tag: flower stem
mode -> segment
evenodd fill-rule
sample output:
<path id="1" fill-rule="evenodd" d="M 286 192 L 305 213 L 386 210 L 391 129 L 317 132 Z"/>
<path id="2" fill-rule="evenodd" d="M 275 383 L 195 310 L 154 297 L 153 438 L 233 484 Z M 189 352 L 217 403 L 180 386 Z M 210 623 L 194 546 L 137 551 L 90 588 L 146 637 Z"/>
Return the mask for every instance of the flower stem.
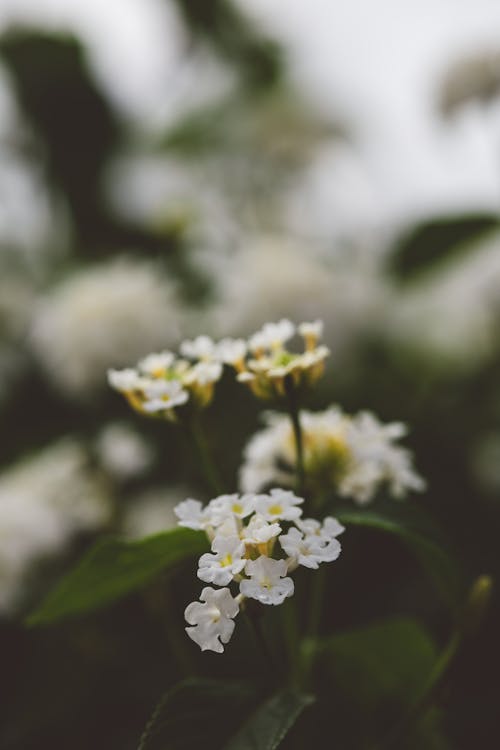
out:
<path id="1" fill-rule="evenodd" d="M 298 494 L 303 494 L 305 482 L 303 442 L 303 434 L 300 419 L 300 413 L 296 390 L 292 380 L 288 375 L 285 379 L 284 385 L 287 398 L 288 408 L 293 430 L 296 452 L 296 468 L 297 490 Z"/>
<path id="2" fill-rule="evenodd" d="M 288 670 L 290 682 L 293 686 L 299 688 L 301 681 L 300 646 L 299 630 L 298 627 L 297 612 L 294 599 L 292 598 L 287 600 L 282 604 L 283 624 L 284 634 L 288 659 Z"/>
<path id="3" fill-rule="evenodd" d="M 274 655 L 269 647 L 259 618 L 253 617 L 245 611 L 244 618 L 252 634 L 256 648 L 260 655 L 265 671 L 271 675 L 272 682 L 274 682 L 279 673 L 275 662 Z"/>
<path id="4" fill-rule="evenodd" d="M 197 457 L 201 466 L 202 471 L 210 491 L 217 495 L 222 494 L 222 486 L 215 464 L 213 460 L 204 434 L 198 416 L 193 416 L 191 419 L 185 422 L 186 428 Z"/>

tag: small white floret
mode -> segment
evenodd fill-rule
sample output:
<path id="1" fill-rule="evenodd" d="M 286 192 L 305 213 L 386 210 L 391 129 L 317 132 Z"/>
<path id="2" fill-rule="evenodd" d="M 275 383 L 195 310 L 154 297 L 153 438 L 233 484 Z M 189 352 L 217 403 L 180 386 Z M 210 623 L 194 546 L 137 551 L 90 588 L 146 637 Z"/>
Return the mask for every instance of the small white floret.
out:
<path id="1" fill-rule="evenodd" d="M 193 499 L 186 499 L 180 503 L 174 508 L 174 512 L 179 520 L 179 525 L 185 527 L 195 530 L 205 529 L 208 524 L 207 514 L 206 513 L 201 502 Z"/>
<path id="2" fill-rule="evenodd" d="M 268 495 L 256 495 L 256 511 L 266 520 L 271 522 L 281 520 L 294 521 L 300 517 L 302 513 L 302 508 L 296 507 L 304 502 L 302 498 L 298 497 L 291 491 L 276 488 L 271 490 Z"/>
<path id="3" fill-rule="evenodd" d="M 233 577 L 241 572 L 246 562 L 243 558 L 245 551 L 245 546 L 238 536 L 227 537 L 223 536 L 216 536 L 212 544 L 212 548 L 213 554 L 209 553 L 203 554 L 199 560 L 198 577 L 203 581 L 221 586 L 226 586 L 232 581 Z"/>
<path id="4" fill-rule="evenodd" d="M 341 550 L 341 546 L 337 539 L 333 538 L 328 541 L 323 542 L 317 534 L 305 535 L 296 528 L 291 528 L 287 534 L 279 537 L 279 541 L 283 549 L 290 558 L 297 564 L 316 570 L 321 562 L 331 562 L 338 558 Z"/>
<path id="5" fill-rule="evenodd" d="M 159 353 L 153 353 L 140 360 L 137 366 L 140 372 L 153 377 L 162 377 L 175 361 L 175 355 L 169 351 L 164 351 Z"/>
<path id="6" fill-rule="evenodd" d="M 282 529 L 278 523 L 270 523 L 262 516 L 256 513 L 250 520 L 247 526 L 241 531 L 241 537 L 247 544 L 265 544 L 279 535 Z"/>
<path id="7" fill-rule="evenodd" d="M 263 349 L 270 350 L 278 349 L 282 348 L 285 342 L 292 338 L 295 333 L 295 327 L 291 321 L 287 319 L 283 319 L 277 323 L 267 323 L 257 332 L 250 338 L 248 344 L 251 351 L 256 352 Z"/>
<path id="8" fill-rule="evenodd" d="M 237 599 L 233 598 L 228 588 L 217 590 L 205 586 L 200 596 L 201 602 L 193 602 L 187 606 L 184 614 L 186 620 L 192 627 L 185 628 L 188 635 L 193 641 L 199 645 L 202 651 L 211 650 L 221 654 L 224 650 L 224 644 L 229 642 L 235 627 L 234 619 L 240 610 Z"/>
<path id="9" fill-rule="evenodd" d="M 257 560 L 247 560 L 245 568 L 245 572 L 250 578 L 241 582 L 240 587 L 241 594 L 246 597 L 255 599 L 263 604 L 270 605 L 279 605 L 283 603 L 284 599 L 293 595 L 294 591 L 294 584 L 292 579 L 286 576 L 288 563 L 284 560 L 277 560 L 261 555 Z"/>
<path id="10" fill-rule="evenodd" d="M 322 320 L 317 320 L 313 322 L 303 322 L 298 326 L 298 330 L 299 334 L 305 338 L 309 337 L 313 337 L 314 339 L 318 339 L 322 337 L 324 325 Z"/>
<path id="11" fill-rule="evenodd" d="M 183 356 L 192 359 L 209 361 L 215 359 L 216 349 L 216 344 L 209 336 L 201 335 L 192 340 L 186 340 L 181 343 L 180 347 L 180 351 Z"/>
<path id="12" fill-rule="evenodd" d="M 167 381 L 163 380 L 155 380 L 147 384 L 144 389 L 144 394 L 145 400 L 142 406 L 145 412 L 154 413 L 170 409 L 184 404 L 188 401 L 189 395 L 187 391 L 183 389 L 181 383 L 176 380 Z"/>
<path id="13" fill-rule="evenodd" d="M 216 349 L 216 355 L 217 359 L 225 364 L 234 365 L 244 360 L 247 352 L 247 345 L 244 339 L 237 339 L 225 338 L 218 342 Z"/>

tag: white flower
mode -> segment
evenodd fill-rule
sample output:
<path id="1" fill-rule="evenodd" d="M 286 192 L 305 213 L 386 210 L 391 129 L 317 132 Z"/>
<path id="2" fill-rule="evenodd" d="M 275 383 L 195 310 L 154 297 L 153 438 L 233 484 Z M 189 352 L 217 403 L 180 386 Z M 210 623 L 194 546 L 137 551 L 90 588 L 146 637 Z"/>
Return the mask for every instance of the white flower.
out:
<path id="1" fill-rule="evenodd" d="M 153 413 L 171 409 L 184 404 L 189 400 L 189 394 L 183 388 L 180 382 L 176 380 L 164 381 L 166 380 L 152 381 L 145 386 L 144 391 L 145 400 L 142 406 L 143 410 L 149 413 Z"/>
<path id="2" fill-rule="evenodd" d="M 243 558 L 245 551 L 245 544 L 240 540 L 239 536 L 216 536 L 212 543 L 212 551 L 216 554 L 207 553 L 203 554 L 199 560 L 198 577 L 203 581 L 221 586 L 225 586 L 230 583 L 234 576 L 239 574 L 244 567 L 246 562 Z"/>
<path id="3" fill-rule="evenodd" d="M 94 265 L 65 278 L 63 282 L 54 288 L 33 308 L 31 338 L 34 348 L 47 373 L 65 392 L 75 396 L 85 396 L 104 385 L 104 373 L 111 367 L 122 367 L 160 346 L 169 346 L 177 341 L 181 321 L 182 307 L 176 296 L 172 283 L 153 263 L 124 257 L 111 261 Z"/>
<path id="4" fill-rule="evenodd" d="M 158 353 L 151 353 L 139 361 L 137 367 L 140 372 L 155 378 L 164 377 L 169 369 L 173 364 L 175 360 L 175 355 L 169 351 L 165 351 Z"/>
<path id="5" fill-rule="evenodd" d="M 179 504 L 179 499 L 186 496 L 186 489 L 178 486 L 155 485 L 140 491 L 132 497 L 123 512 L 120 522 L 120 529 L 128 538 L 137 539 L 162 532 L 177 527 L 178 520 L 173 509 Z"/>
<path id="6" fill-rule="evenodd" d="M 149 444 L 136 432 L 125 424 L 116 423 L 109 425 L 103 429 L 98 437 L 96 446 L 99 460 L 101 464 L 108 473 L 119 479 L 127 479 L 142 474 L 151 464 L 153 457 L 153 452 Z"/>
<path id="7" fill-rule="evenodd" d="M 225 338 L 218 342 L 216 349 L 216 356 L 221 362 L 235 366 L 244 360 L 247 352 L 247 342 L 243 339 L 239 339 Z"/>
<path id="8" fill-rule="evenodd" d="M 269 495 L 257 495 L 256 500 L 256 511 L 266 520 L 271 522 L 280 520 L 293 521 L 299 518 L 303 512 L 297 506 L 303 503 L 303 498 L 298 497 L 291 491 L 276 488 L 270 490 Z"/>
<path id="9" fill-rule="evenodd" d="M 295 327 L 291 321 L 287 319 L 283 319 L 276 323 L 267 323 L 249 339 L 248 345 L 250 350 L 254 352 L 261 350 L 274 350 L 282 348 L 285 342 L 292 338 L 295 333 Z"/>
<path id="10" fill-rule="evenodd" d="M 322 337 L 323 333 L 324 325 L 322 320 L 317 320 L 313 322 L 304 322 L 298 325 L 298 330 L 299 334 L 305 338 L 311 337 L 317 340 Z"/>
<path id="11" fill-rule="evenodd" d="M 174 509 L 175 514 L 179 520 L 179 525 L 196 530 L 205 529 L 209 524 L 209 520 L 206 511 L 200 501 L 192 499 L 186 499 L 178 504 Z"/>
<path id="12" fill-rule="evenodd" d="M 322 523 L 314 519 L 299 519 L 295 522 L 297 527 L 307 536 L 316 536 L 322 541 L 328 541 L 342 534 L 346 530 L 334 517 L 326 517 Z"/>
<path id="13" fill-rule="evenodd" d="M 282 529 L 278 523 L 270 523 L 262 516 L 257 513 L 252 516 L 252 517 L 246 527 L 244 527 L 241 533 L 241 537 L 246 543 L 255 545 L 264 544 L 275 538 L 280 534 Z"/>
<path id="14" fill-rule="evenodd" d="M 255 496 L 251 494 L 240 495 L 236 493 L 234 494 L 227 494 L 221 495 L 211 500 L 208 506 L 208 510 L 212 519 L 213 525 L 217 526 L 232 515 L 242 519 L 252 514 L 255 509 Z"/>
<path id="15" fill-rule="evenodd" d="M 107 371 L 108 382 L 111 387 L 120 392 L 124 393 L 137 390 L 142 390 L 150 381 L 143 377 L 134 369 L 130 368 L 119 370 L 111 369 Z"/>
<path id="16" fill-rule="evenodd" d="M 211 650 L 221 654 L 224 650 L 224 644 L 229 642 L 235 627 L 233 620 L 239 612 L 239 607 L 237 599 L 233 598 L 228 588 L 215 590 L 210 587 L 205 587 L 200 596 L 200 600 L 205 603 L 193 602 L 188 605 L 184 613 L 186 621 L 192 626 L 185 629 L 190 638 L 199 645 L 202 651 Z"/>
<path id="17" fill-rule="evenodd" d="M 293 579 L 286 577 L 288 563 L 284 560 L 277 560 L 261 555 L 257 560 L 247 560 L 244 572 L 251 578 L 241 581 L 240 586 L 241 594 L 246 597 L 255 599 L 265 605 L 281 605 L 284 599 L 293 595 L 294 589 Z"/>
<path id="18" fill-rule="evenodd" d="M 349 497 L 359 504 L 367 503 L 373 499 L 378 490 L 386 486 L 392 496 L 402 497 L 410 491 L 421 491 L 426 486 L 421 477 L 413 470 L 411 453 L 395 442 L 406 434 L 406 427 L 400 423 L 383 424 L 372 414 L 365 412 L 352 416 L 345 414 L 337 407 L 331 407 L 324 411 L 316 413 L 305 411 L 301 412 L 301 420 L 304 439 L 304 461 L 306 480 L 313 489 L 328 487 L 343 497 Z M 285 415 L 269 413 L 265 416 L 267 427 L 252 437 L 244 450 L 244 461 L 240 471 L 240 486 L 243 491 L 256 492 L 276 483 L 282 486 L 292 486 L 295 481 L 296 448 L 290 421 Z"/>
<path id="19" fill-rule="evenodd" d="M 180 351 L 183 356 L 191 359 L 209 361 L 216 359 L 217 345 L 209 336 L 201 335 L 193 340 L 186 340 L 181 343 L 180 347 Z"/>
<path id="20" fill-rule="evenodd" d="M 341 546 L 337 539 L 333 538 L 324 542 L 317 534 L 308 535 L 303 533 L 296 528 L 291 528 L 288 533 L 279 537 L 279 541 L 286 554 L 293 559 L 296 563 L 312 569 L 317 569 L 320 562 L 330 562 L 338 558 L 341 550 Z"/>
<path id="21" fill-rule="evenodd" d="M 213 383 L 219 380 L 222 374 L 223 369 L 221 364 L 218 362 L 200 361 L 187 371 L 183 379 L 185 385 L 196 383 L 202 386 Z"/>
<path id="22" fill-rule="evenodd" d="M 75 534 L 82 531 L 94 531 L 106 526 L 111 517 L 111 503 L 105 487 L 98 476 L 91 469 L 86 452 L 81 444 L 74 440 L 67 438 L 52 445 L 35 455 L 14 465 L 0 475 L 0 610 L 9 610 L 16 606 L 23 593 L 24 575 L 44 556 L 51 556 L 64 550 Z"/>

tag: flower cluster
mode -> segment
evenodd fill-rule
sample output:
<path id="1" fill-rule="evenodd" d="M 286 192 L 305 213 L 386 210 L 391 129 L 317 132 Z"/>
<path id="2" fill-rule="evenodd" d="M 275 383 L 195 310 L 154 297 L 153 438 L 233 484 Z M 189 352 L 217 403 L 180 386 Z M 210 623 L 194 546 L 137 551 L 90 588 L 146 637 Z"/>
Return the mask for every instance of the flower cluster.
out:
<path id="1" fill-rule="evenodd" d="M 298 389 L 314 383 L 323 373 L 325 357 L 329 354 L 327 347 L 317 345 L 322 332 L 322 321 L 300 324 L 297 329 L 305 342 L 305 351 L 299 354 L 288 351 L 283 345 L 296 333 L 295 325 L 288 320 L 284 319 L 277 323 L 268 323 L 248 340 L 226 338 L 216 342 L 204 335 L 181 343 L 179 358 L 171 351 L 150 354 L 139 362 L 136 367 L 109 371 L 108 380 L 111 386 L 123 394 L 134 409 L 140 413 L 159 416 L 175 420 L 177 408 L 189 402 L 202 409 L 212 401 L 215 383 L 221 378 L 224 364 L 231 365 L 236 371 L 238 380 L 248 384 L 255 395 L 264 399 L 285 396 L 287 383 Z"/>
<path id="2" fill-rule="evenodd" d="M 240 360 L 236 365 L 239 371 L 237 377 L 240 382 L 246 383 L 258 398 L 270 399 L 286 395 L 288 382 L 294 389 L 301 389 L 315 383 L 324 372 L 324 361 L 330 352 L 326 346 L 317 345 L 324 329 L 321 321 L 300 324 L 297 329 L 291 321 L 283 319 L 277 323 L 267 323 L 248 340 L 248 348 L 251 356 L 246 360 Z M 304 340 L 304 351 L 300 353 L 291 352 L 284 345 L 294 336 L 297 331 Z"/>
<path id="3" fill-rule="evenodd" d="M 360 505 L 372 501 L 379 488 L 386 485 L 393 496 L 402 497 L 409 491 L 422 491 L 425 486 L 423 479 L 413 470 L 411 453 L 395 443 L 406 434 L 406 427 L 400 423 L 383 424 L 370 412 L 362 412 L 354 416 L 346 415 L 339 407 L 333 406 L 322 412 L 301 411 L 304 452 L 304 467 L 308 485 L 311 490 L 336 492 L 341 497 L 351 498 Z M 252 437 L 245 449 L 244 461 L 240 473 L 240 487 L 245 492 L 258 492 L 276 483 L 286 487 L 295 484 L 296 448 L 290 420 L 284 415 L 270 412 L 266 416 L 267 426 Z"/>
<path id="4" fill-rule="evenodd" d="M 151 354 L 139 361 L 136 367 L 109 371 L 108 378 L 110 385 L 123 394 L 134 409 L 141 413 L 175 419 L 177 409 L 189 401 L 200 408 L 207 406 L 213 398 L 214 383 L 222 376 L 222 366 L 220 362 L 208 356 L 199 356 L 194 364 L 188 358 L 179 358 L 170 351 Z M 203 340 L 209 337 L 200 337 L 194 342 L 184 342 L 180 352 L 189 352 L 196 358 L 195 352 L 202 350 Z"/>
<path id="5" fill-rule="evenodd" d="M 314 519 L 302 519 L 302 499 L 289 490 L 274 488 L 267 494 L 222 495 L 211 500 L 205 508 L 200 501 L 189 499 L 182 502 L 174 509 L 181 526 L 204 530 L 211 542 L 211 552 L 200 557 L 197 576 L 201 581 L 224 588 L 216 589 L 208 586 L 203 589 L 199 602 L 190 603 L 185 611 L 188 636 L 204 650 L 222 652 L 229 641 L 235 626 L 233 621 L 245 599 L 253 599 L 265 605 L 279 605 L 294 593 L 294 582 L 288 574 L 300 566 L 317 569 L 320 563 L 333 561 L 338 558 L 341 548 L 337 538 L 345 529 L 333 518 L 326 518 L 322 523 Z M 229 587 L 233 583 L 239 587 L 239 593 L 234 597 Z"/>

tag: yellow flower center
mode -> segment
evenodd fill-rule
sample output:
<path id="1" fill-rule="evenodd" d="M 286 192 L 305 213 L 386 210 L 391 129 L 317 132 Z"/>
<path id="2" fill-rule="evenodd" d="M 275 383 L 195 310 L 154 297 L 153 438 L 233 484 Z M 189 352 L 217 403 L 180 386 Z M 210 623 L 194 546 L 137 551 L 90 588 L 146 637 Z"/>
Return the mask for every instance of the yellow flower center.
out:
<path id="1" fill-rule="evenodd" d="M 283 513 L 283 509 L 282 505 L 276 504 L 275 505 L 271 505 L 268 509 L 269 514 L 274 515 L 279 515 Z"/>
<path id="2" fill-rule="evenodd" d="M 233 560 L 231 554 L 227 554 L 220 562 L 220 566 L 223 567 L 227 567 L 231 565 L 232 565 Z"/>

